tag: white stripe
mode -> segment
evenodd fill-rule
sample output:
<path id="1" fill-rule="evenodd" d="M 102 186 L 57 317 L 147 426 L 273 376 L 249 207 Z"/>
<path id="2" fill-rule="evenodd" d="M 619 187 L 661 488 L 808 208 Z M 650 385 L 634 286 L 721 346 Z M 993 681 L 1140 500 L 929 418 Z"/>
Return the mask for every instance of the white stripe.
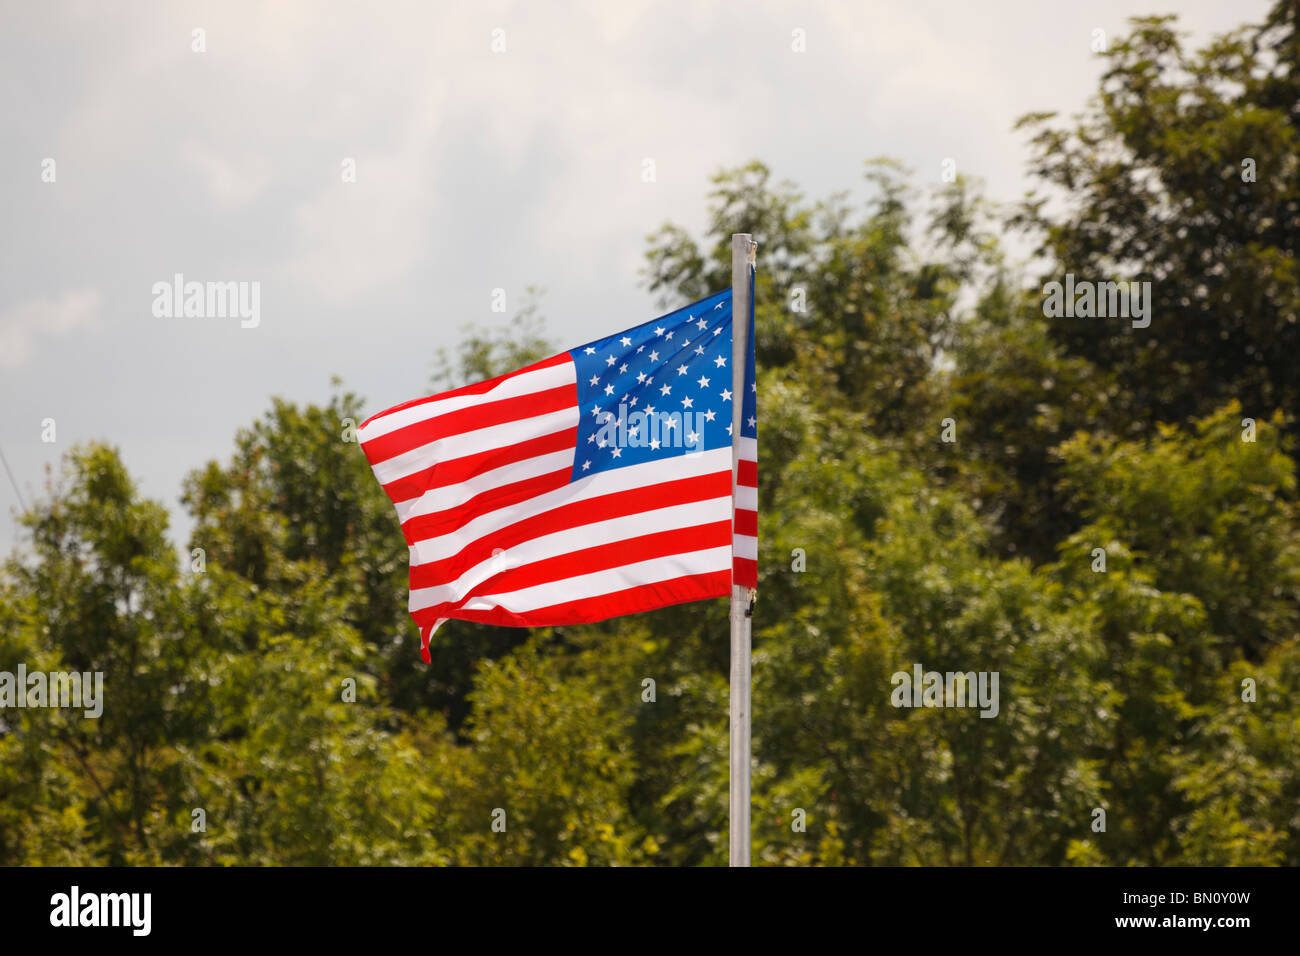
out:
<path id="1" fill-rule="evenodd" d="M 757 538 L 750 536 L 733 536 L 735 557 L 757 560 Z"/>
<path id="2" fill-rule="evenodd" d="M 409 607 L 413 611 L 444 602 L 458 601 L 480 583 L 504 571 L 524 568 L 533 563 L 597 545 L 621 541 L 652 533 L 692 527 L 727 520 L 729 516 L 730 498 L 726 496 L 609 519 L 544 535 L 521 543 L 468 569 L 454 581 L 447 584 L 411 590 Z"/>
<path id="3" fill-rule="evenodd" d="M 757 511 L 757 488 L 745 485 L 737 485 L 735 501 L 735 508 L 739 510 Z"/>
<path id="4" fill-rule="evenodd" d="M 757 443 L 757 439 L 742 436 L 739 445 L 739 458 L 743 460 L 756 462 L 758 448 Z"/>
<path id="5" fill-rule="evenodd" d="M 474 597 L 463 606 L 468 610 L 490 610 L 497 607 L 517 613 L 599 596 L 680 577 L 730 570 L 732 562 L 730 546 L 684 553 L 626 565 L 500 594 Z"/>
<path id="6" fill-rule="evenodd" d="M 474 540 L 526 518 L 543 513 L 559 506 L 669 481 L 723 472 L 730 474 L 731 448 L 725 447 L 696 454 L 676 456 L 602 472 L 574 482 L 563 488 L 476 517 L 458 530 L 419 541 L 411 550 L 411 565 L 425 564 L 454 556 Z"/>
<path id="7" fill-rule="evenodd" d="M 401 409 L 371 420 L 357 431 L 358 439 L 362 444 L 403 427 L 463 408 L 486 402 L 529 394 L 576 382 L 576 367 L 570 359 L 555 366 L 512 376 L 486 392 L 456 396 Z"/>
<path id="8" fill-rule="evenodd" d="M 418 497 L 396 503 L 399 520 L 404 524 L 412 517 L 431 514 L 461 505 L 483 492 L 519 481 L 551 473 L 560 470 L 572 470 L 574 454 L 572 448 L 515 462 L 480 473 L 460 483 L 430 489 Z"/>
<path id="9" fill-rule="evenodd" d="M 415 474 L 440 462 L 511 445 L 575 427 L 580 419 L 576 405 L 551 413 L 487 427 L 439 439 L 374 465 L 373 470 L 380 483 L 384 484 Z"/>

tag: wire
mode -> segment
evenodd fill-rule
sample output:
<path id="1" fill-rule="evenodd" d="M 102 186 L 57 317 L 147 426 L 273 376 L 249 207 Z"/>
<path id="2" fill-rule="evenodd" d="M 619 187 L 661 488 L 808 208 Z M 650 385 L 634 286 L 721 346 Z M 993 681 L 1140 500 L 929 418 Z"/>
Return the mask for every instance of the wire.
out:
<path id="1" fill-rule="evenodd" d="M 20 506 L 24 512 L 28 510 L 24 501 L 20 490 L 8 463 L 7 459 L 4 455 L 2 447 L 0 447 L 0 464 L 2 462 Z"/>

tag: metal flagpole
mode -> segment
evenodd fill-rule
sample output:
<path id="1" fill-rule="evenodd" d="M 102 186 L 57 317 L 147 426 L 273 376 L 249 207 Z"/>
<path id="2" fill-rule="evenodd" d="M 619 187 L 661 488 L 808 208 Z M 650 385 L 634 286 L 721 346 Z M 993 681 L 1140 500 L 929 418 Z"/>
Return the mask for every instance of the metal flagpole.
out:
<path id="1" fill-rule="evenodd" d="M 730 609 L 730 857 L 730 866 L 748 867 L 750 863 L 750 798 L 751 742 L 750 738 L 751 642 L 751 624 L 748 589 L 735 584 L 734 565 Z M 734 234 L 732 238 L 732 463 L 733 541 L 735 524 L 735 506 L 748 348 L 750 306 L 753 292 L 751 266 L 757 249 L 750 234 Z"/>

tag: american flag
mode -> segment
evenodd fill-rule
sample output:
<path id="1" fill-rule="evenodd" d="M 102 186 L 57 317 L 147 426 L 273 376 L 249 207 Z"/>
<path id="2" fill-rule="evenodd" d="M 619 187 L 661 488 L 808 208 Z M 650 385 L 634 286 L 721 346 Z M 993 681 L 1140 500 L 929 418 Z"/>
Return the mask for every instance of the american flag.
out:
<path id="1" fill-rule="evenodd" d="M 376 477 L 396 507 L 410 553 L 410 612 L 420 630 L 422 659 L 430 662 L 429 637 L 448 618 L 523 627 L 581 623 L 729 594 L 731 585 L 757 586 L 757 433 L 752 314 L 743 395 L 733 395 L 732 296 L 730 288 L 665 316 L 488 381 L 400 404 L 366 420 L 357 435 Z M 732 408 L 742 404 L 737 495 L 732 499 Z"/>

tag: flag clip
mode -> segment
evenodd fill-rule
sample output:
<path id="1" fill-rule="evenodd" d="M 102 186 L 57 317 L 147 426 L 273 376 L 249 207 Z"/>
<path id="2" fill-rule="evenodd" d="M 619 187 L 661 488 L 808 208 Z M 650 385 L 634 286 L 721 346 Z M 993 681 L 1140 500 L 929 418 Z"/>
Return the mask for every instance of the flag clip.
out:
<path id="1" fill-rule="evenodd" d="M 750 588 L 748 591 L 748 605 L 744 615 L 747 617 L 752 617 L 757 595 L 756 589 Z"/>

